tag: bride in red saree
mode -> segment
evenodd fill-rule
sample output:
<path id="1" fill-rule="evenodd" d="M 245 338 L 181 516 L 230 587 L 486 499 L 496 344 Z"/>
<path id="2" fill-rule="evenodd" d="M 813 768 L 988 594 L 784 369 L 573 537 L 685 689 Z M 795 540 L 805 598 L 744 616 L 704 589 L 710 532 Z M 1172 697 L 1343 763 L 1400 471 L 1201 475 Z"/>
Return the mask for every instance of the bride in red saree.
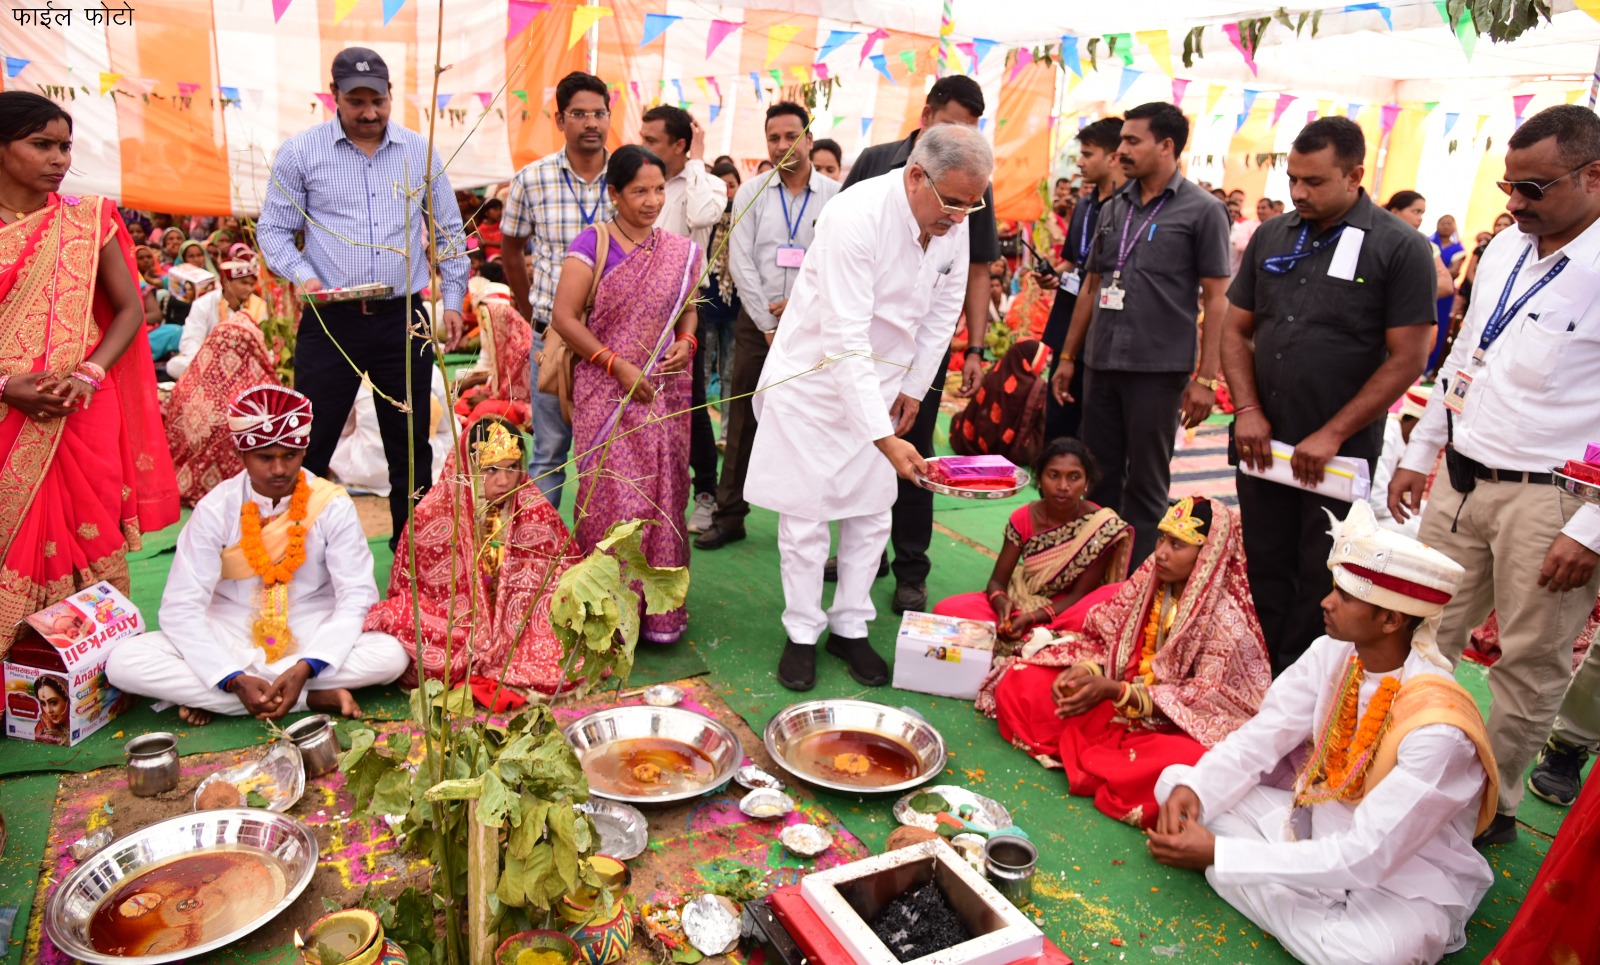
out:
<path id="1" fill-rule="evenodd" d="M 1090 609 L 1080 634 L 1068 635 L 1012 661 L 998 661 L 978 696 L 977 709 L 997 718 L 1002 737 L 1034 754 L 1046 767 L 1064 769 L 1072 795 L 1092 796 L 1098 810 L 1134 826 L 1152 828 L 1158 815 L 1154 793 L 1157 777 L 1169 764 L 1195 764 L 1205 751 L 1255 715 L 1271 682 L 1270 662 L 1249 592 L 1238 520 L 1226 506 L 1197 497 L 1178 502 L 1158 526 L 1162 534 L 1156 550 L 1110 600 Z"/>
<path id="2" fill-rule="evenodd" d="M 561 684 L 561 647 L 550 626 L 550 606 L 556 580 L 576 558 L 569 531 L 559 514 L 528 479 L 525 446 L 514 425 L 498 416 L 479 418 L 461 438 L 460 449 L 449 457 L 439 480 L 416 507 L 415 514 L 398 543 L 386 598 L 370 610 L 363 629 L 395 635 L 413 658 L 413 664 L 399 680 L 402 687 L 416 686 L 418 634 L 413 605 L 421 614 L 421 664 L 428 679 L 447 679 L 452 688 L 471 675 L 474 691 L 487 704 L 497 682 L 514 689 L 553 695 Z M 415 584 L 407 570 L 414 542 L 416 555 Z"/>
<path id="3" fill-rule="evenodd" d="M 20 91 L 0 92 L 0 659 L 9 651 L 20 620 L 83 587 L 105 579 L 128 593 L 127 551 L 140 545 L 140 533 L 167 526 L 179 518 L 176 484 L 160 419 L 153 364 L 142 332 L 143 316 L 131 241 L 111 200 L 57 194 L 70 162 L 71 117 L 47 98 Z"/>

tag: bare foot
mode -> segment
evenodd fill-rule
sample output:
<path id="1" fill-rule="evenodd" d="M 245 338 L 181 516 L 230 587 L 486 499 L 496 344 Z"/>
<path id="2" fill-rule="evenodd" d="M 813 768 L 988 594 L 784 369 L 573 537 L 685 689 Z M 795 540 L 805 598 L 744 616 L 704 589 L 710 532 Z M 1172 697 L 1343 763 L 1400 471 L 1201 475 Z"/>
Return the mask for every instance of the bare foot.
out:
<path id="1" fill-rule="evenodd" d="M 196 727 L 208 725 L 213 719 L 212 712 L 180 705 L 178 709 L 178 716 L 185 723 Z"/>
<path id="2" fill-rule="evenodd" d="M 307 706 L 309 710 L 352 718 L 361 717 L 361 710 L 349 689 L 340 688 L 328 690 L 312 690 L 307 692 Z"/>

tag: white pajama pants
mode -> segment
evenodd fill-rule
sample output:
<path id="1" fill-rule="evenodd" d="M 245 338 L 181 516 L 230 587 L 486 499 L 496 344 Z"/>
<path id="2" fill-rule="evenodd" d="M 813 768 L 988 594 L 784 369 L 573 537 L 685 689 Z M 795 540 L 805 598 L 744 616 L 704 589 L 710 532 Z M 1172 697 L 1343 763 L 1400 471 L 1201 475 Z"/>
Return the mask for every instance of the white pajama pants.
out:
<path id="1" fill-rule="evenodd" d="M 1300 962 L 1317 965 L 1431 965 L 1462 942 L 1459 929 L 1445 908 L 1425 901 L 1403 898 L 1380 888 L 1356 892 L 1314 890 L 1279 884 L 1242 885 L 1218 883 L 1215 866 L 1206 870 L 1207 880 L 1221 897 L 1277 940 Z M 1216 836 L 1275 841 L 1283 841 L 1291 807 L 1292 792 L 1262 785 L 1250 791 L 1233 809 L 1204 822 Z"/>
<path id="2" fill-rule="evenodd" d="M 156 631 L 120 642 L 111 652 L 105 669 L 109 682 L 123 692 L 224 715 L 243 715 L 247 712 L 239 698 L 198 677 L 166 634 Z M 389 683 L 399 678 L 411 663 L 408 654 L 392 635 L 363 631 L 341 663 L 308 680 L 292 713 L 306 709 L 307 694 L 312 690 L 352 689 Z M 244 668 L 245 672 L 271 682 L 301 658 L 292 654 L 268 664 L 258 649 L 253 660 Z"/>
<path id="3" fill-rule="evenodd" d="M 877 614 L 869 596 L 891 528 L 891 512 L 884 512 L 838 520 L 837 582 L 831 607 L 825 612 L 822 607 L 823 577 L 830 546 L 830 523 L 825 520 L 813 520 L 785 514 L 779 515 L 778 542 L 785 605 L 782 621 L 791 642 L 814 646 L 825 629 L 840 637 L 867 638 L 868 624 Z"/>

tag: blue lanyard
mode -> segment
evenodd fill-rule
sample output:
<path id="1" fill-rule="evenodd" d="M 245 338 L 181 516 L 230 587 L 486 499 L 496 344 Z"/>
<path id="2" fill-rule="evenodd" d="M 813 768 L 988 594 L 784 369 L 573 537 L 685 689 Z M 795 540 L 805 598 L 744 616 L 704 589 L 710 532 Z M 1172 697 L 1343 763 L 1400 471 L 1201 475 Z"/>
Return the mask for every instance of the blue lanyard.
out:
<path id="1" fill-rule="evenodd" d="M 1503 332 L 1510 320 L 1516 316 L 1527 302 L 1562 272 L 1570 259 L 1564 254 L 1549 271 L 1512 304 L 1507 305 L 1514 285 L 1532 247 L 1531 243 L 1522 253 L 1507 280 L 1494 312 L 1486 324 L 1479 346 L 1474 352 L 1472 358 L 1473 362 L 1481 365 L 1489 348 Z"/>
<path id="2" fill-rule="evenodd" d="M 778 185 L 789 242 L 793 244 L 799 229 L 802 225 L 804 214 L 808 205 L 812 190 L 808 185 L 800 209 L 791 223 L 787 201 L 787 188 L 780 183 Z"/>
<path id="3" fill-rule="evenodd" d="M 1077 264 L 1081 267 L 1085 262 L 1092 243 L 1095 225 L 1100 206 L 1097 193 L 1086 202 L 1086 215 L 1080 225 L 1080 236 L 1078 250 Z"/>
<path id="4" fill-rule="evenodd" d="M 596 218 L 605 195 L 606 179 L 603 174 L 598 181 L 600 192 L 591 209 L 585 210 L 582 199 L 574 187 L 567 169 L 563 168 L 561 172 L 567 188 L 577 206 L 584 225 L 586 227 L 592 226 Z"/>
<path id="5" fill-rule="evenodd" d="M 1138 240 L 1151 226 L 1170 195 L 1166 193 L 1154 206 L 1137 231 L 1130 236 L 1129 232 L 1131 227 L 1135 207 L 1131 194 L 1129 198 L 1129 206 L 1123 228 L 1122 236 L 1119 240 L 1118 259 L 1115 266 L 1113 280 L 1117 279 L 1127 263 Z"/>
<path id="6" fill-rule="evenodd" d="M 1262 262 L 1262 270 L 1275 275 L 1284 275 L 1290 272 L 1299 261 L 1317 252 L 1338 238 L 1342 233 L 1346 226 L 1342 224 L 1327 238 L 1313 243 L 1310 248 L 1306 247 L 1310 227 L 1309 223 L 1304 223 L 1291 253 L 1268 256 Z"/>

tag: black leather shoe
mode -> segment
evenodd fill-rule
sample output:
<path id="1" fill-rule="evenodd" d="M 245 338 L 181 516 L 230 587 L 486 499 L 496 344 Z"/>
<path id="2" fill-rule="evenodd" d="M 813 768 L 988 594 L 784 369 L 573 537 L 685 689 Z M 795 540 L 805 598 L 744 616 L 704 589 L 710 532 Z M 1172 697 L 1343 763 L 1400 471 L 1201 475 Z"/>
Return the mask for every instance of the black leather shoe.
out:
<path id="1" fill-rule="evenodd" d="M 1583 748 L 1571 745 L 1552 735 L 1547 741 L 1527 782 L 1528 789 L 1537 797 L 1559 807 L 1570 807 L 1575 801 L 1583 784 L 1582 769 L 1589 756 Z"/>
<path id="2" fill-rule="evenodd" d="M 825 564 L 824 577 L 824 582 L 837 582 L 837 557 L 829 557 Z M 875 579 L 880 579 L 889 573 L 890 565 L 889 558 L 885 550 L 880 559 L 880 564 Z"/>
<path id="3" fill-rule="evenodd" d="M 1473 839 L 1473 846 L 1480 849 L 1485 847 L 1506 844 L 1513 842 L 1517 839 L 1517 823 L 1514 815 L 1501 814 L 1497 813 L 1489 827 Z"/>
<path id="4" fill-rule="evenodd" d="M 801 645 L 788 640 L 778 665 L 777 676 L 781 685 L 793 691 L 809 691 L 815 686 L 815 645 Z"/>
<path id="5" fill-rule="evenodd" d="M 909 611 L 926 612 L 927 603 L 927 595 L 925 583 L 898 583 L 892 602 L 892 611 L 900 615 Z"/>
<path id="6" fill-rule="evenodd" d="M 851 677 L 863 685 L 873 687 L 883 686 L 889 682 L 889 668 L 883 659 L 874 651 L 866 638 L 846 638 L 830 632 L 826 648 L 827 652 L 846 661 Z"/>
<path id="7" fill-rule="evenodd" d="M 705 550 L 715 550 L 734 542 L 743 541 L 746 537 L 746 532 L 743 527 L 726 529 L 719 525 L 715 524 L 701 533 L 694 539 L 693 544 L 695 548 Z"/>

